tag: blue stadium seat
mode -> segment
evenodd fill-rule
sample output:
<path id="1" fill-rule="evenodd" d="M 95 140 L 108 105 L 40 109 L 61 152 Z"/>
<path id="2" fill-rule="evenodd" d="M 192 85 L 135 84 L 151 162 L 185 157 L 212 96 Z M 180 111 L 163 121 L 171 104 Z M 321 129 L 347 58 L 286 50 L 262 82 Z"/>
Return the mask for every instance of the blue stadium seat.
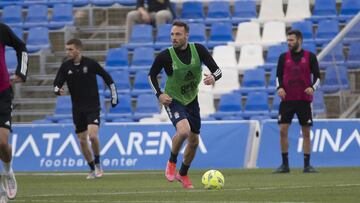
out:
<path id="1" fill-rule="evenodd" d="M 1 0 L 0 3 L 0 8 L 2 8 L 6 6 L 13 5 L 18 5 L 22 6 L 23 5 L 23 1 L 25 0 Z"/>
<path id="2" fill-rule="evenodd" d="M 114 72 L 110 72 L 110 74 L 112 77 L 114 81 L 117 91 L 118 94 L 129 94 L 131 89 L 131 84 L 129 78 L 130 78 L 129 75 L 128 71 L 112 71 Z M 110 98 L 111 94 L 109 89 L 106 89 L 105 92 L 105 97 Z"/>
<path id="3" fill-rule="evenodd" d="M 315 43 L 303 43 L 302 46 L 303 49 L 311 52 L 315 54 L 317 54 L 317 50 L 316 45 Z"/>
<path id="4" fill-rule="evenodd" d="M 313 43 L 314 41 L 313 27 L 313 23 L 312 22 L 308 20 L 303 20 L 305 21 L 296 22 L 292 24 L 292 29 L 296 29 L 301 31 L 303 36 L 303 42 L 308 43 Z"/>
<path id="5" fill-rule="evenodd" d="M 172 46 L 171 39 L 171 31 L 172 25 L 170 24 L 162 24 L 157 27 L 156 41 L 155 39 L 154 48 L 160 50 L 161 50 L 168 47 Z"/>
<path id="6" fill-rule="evenodd" d="M 241 116 L 242 112 L 242 99 L 241 94 L 237 93 L 228 93 L 230 94 L 225 94 L 221 95 L 219 104 L 217 112 L 215 112 L 212 116 L 217 119 L 221 119 L 220 120 L 224 117 L 229 116 Z"/>
<path id="7" fill-rule="evenodd" d="M 138 47 L 151 46 L 155 45 L 154 44 L 153 39 L 153 35 L 152 26 L 147 24 L 136 24 L 132 27 L 132 31 L 130 36 L 129 43 L 122 45 L 125 47 L 131 50 L 132 50 Z"/>
<path id="8" fill-rule="evenodd" d="M 269 94 L 274 94 L 276 91 L 276 70 L 277 72 L 276 68 L 273 68 L 270 73 L 270 75 L 266 90 Z"/>
<path id="9" fill-rule="evenodd" d="M 54 123 L 50 120 L 45 118 L 46 119 L 42 119 L 34 120 L 30 123 L 35 124 L 50 124 Z"/>
<path id="10" fill-rule="evenodd" d="M 202 2 L 190 1 L 189 2 L 185 2 L 183 3 L 180 17 L 183 21 L 197 23 L 195 22 L 202 23 L 204 22 L 204 17 L 203 6 Z"/>
<path id="11" fill-rule="evenodd" d="M 60 3 L 62 4 L 54 4 L 53 7 L 53 11 L 52 18 L 48 25 L 50 29 L 60 29 L 66 26 L 72 26 L 74 25 L 73 12 L 73 5 L 71 4 L 64 4 Z"/>
<path id="12" fill-rule="evenodd" d="M 265 60 L 265 64 L 260 67 L 264 68 L 266 71 L 270 71 L 275 68 L 276 68 L 280 54 L 288 51 L 288 47 L 286 43 L 280 43 L 282 44 L 271 46 L 268 49 L 267 55 Z"/>
<path id="13" fill-rule="evenodd" d="M 281 98 L 276 94 L 275 93 L 273 100 L 272 105 L 271 107 L 269 116 L 272 118 L 276 118 L 276 119 L 278 118 L 279 108 L 281 100 Z"/>
<path id="14" fill-rule="evenodd" d="M 343 40 L 344 44 L 347 45 L 348 45 L 353 42 L 360 42 L 360 22 L 356 22 L 358 23 L 355 25 L 354 26 L 345 36 Z"/>
<path id="15" fill-rule="evenodd" d="M 254 92 L 249 92 L 245 105 L 244 111 L 242 115 L 245 119 L 248 119 L 253 116 L 269 116 L 270 111 L 269 110 L 268 99 L 268 95 L 266 92 L 262 91 L 252 91 Z"/>
<path id="16" fill-rule="evenodd" d="M 335 47 L 333 47 L 331 51 L 326 55 L 324 57 L 320 62 L 319 60 L 319 65 L 321 69 L 325 69 L 327 66 L 336 65 L 344 65 L 345 61 L 345 58 L 343 52 L 343 47 L 342 43 L 338 43 Z M 325 44 L 323 48 L 326 46 Z"/>
<path id="17" fill-rule="evenodd" d="M 51 0 L 47 2 L 48 7 L 54 7 L 54 5 L 59 4 L 71 4 L 71 5 L 73 4 L 73 0 Z"/>
<path id="18" fill-rule="evenodd" d="M 14 49 L 10 48 L 8 49 L 6 49 L 5 52 L 6 66 L 8 70 L 8 71 L 10 74 L 14 74 L 16 70 L 18 62 L 17 61 L 16 51 Z"/>
<path id="19" fill-rule="evenodd" d="M 325 43 L 327 43 L 336 36 L 339 32 L 339 25 L 337 20 L 320 20 L 318 24 L 318 29 L 317 31 L 315 40 L 317 45 L 321 46 Z"/>
<path id="20" fill-rule="evenodd" d="M 115 0 L 115 2 L 123 6 L 136 6 L 136 0 Z"/>
<path id="21" fill-rule="evenodd" d="M 105 69 L 108 71 L 112 71 L 127 70 L 129 69 L 128 58 L 128 51 L 126 48 L 122 48 L 115 48 L 109 49 L 107 53 L 105 65 Z"/>
<path id="22" fill-rule="evenodd" d="M 243 120 L 245 119 L 241 116 L 239 115 L 236 115 L 232 116 L 225 116 L 220 119 L 222 120 Z"/>
<path id="23" fill-rule="evenodd" d="M 206 47 L 207 45 L 206 33 L 205 24 L 201 23 L 190 23 L 189 26 L 190 31 L 189 36 L 189 42 L 196 42 L 202 44 Z"/>
<path id="24" fill-rule="evenodd" d="M 12 30 L 19 39 L 23 40 L 23 29 L 20 27 L 11 27 Z"/>
<path id="25" fill-rule="evenodd" d="M 139 47 L 134 50 L 133 55 L 132 61 L 130 66 L 129 69 L 130 72 L 133 73 L 138 71 L 149 70 L 154 60 L 154 56 L 155 52 L 153 48 L 151 47 Z"/>
<path id="26" fill-rule="evenodd" d="M 351 43 L 349 47 L 348 58 L 346 62 L 346 66 L 350 69 L 355 69 L 360 68 L 360 43 L 358 42 L 353 42 L 355 43 Z"/>
<path id="27" fill-rule="evenodd" d="M 358 0 L 342 0 L 340 15 L 339 14 L 340 21 L 342 21 L 344 22 L 349 19 L 355 16 L 360 10 L 360 1 Z"/>
<path id="28" fill-rule="evenodd" d="M 314 93 L 312 105 L 313 113 L 315 115 L 322 114 L 326 113 L 326 108 L 324 98 L 323 92 L 320 90 L 316 90 Z"/>
<path id="29" fill-rule="evenodd" d="M 35 4 L 29 6 L 27 16 L 24 22 L 24 28 L 27 29 L 34 27 L 37 27 L 42 26 L 47 27 L 48 25 L 48 8 L 46 4 Z"/>
<path id="30" fill-rule="evenodd" d="M 90 0 L 73 0 L 73 5 L 76 7 L 81 7 L 88 6 L 90 4 Z"/>
<path id="31" fill-rule="evenodd" d="M 8 5 L 10 6 L 5 6 L 3 9 L 2 18 L 2 22 L 10 26 L 11 27 L 21 27 L 23 26 L 22 11 L 22 7 L 19 5 Z"/>
<path id="32" fill-rule="evenodd" d="M 67 95 L 68 96 L 59 96 L 56 98 L 56 102 L 55 106 L 54 113 L 53 115 L 48 117 L 48 119 L 53 120 L 51 121 L 56 122 L 62 119 L 71 118 L 72 118 L 72 106 L 71 97 Z"/>
<path id="33" fill-rule="evenodd" d="M 107 7 L 111 6 L 116 2 L 113 0 L 90 0 L 91 4 L 95 6 L 103 7 Z"/>
<path id="34" fill-rule="evenodd" d="M 43 5 L 47 5 L 48 1 L 49 0 L 24 0 L 23 6 L 26 7 L 28 7 L 34 5 L 38 5 L 42 4 Z"/>
<path id="35" fill-rule="evenodd" d="M 239 23 L 249 21 L 254 18 L 257 18 L 256 7 L 256 1 L 251 1 L 235 1 L 234 4 L 234 11 L 231 20 L 234 25 L 238 25 Z"/>
<path id="36" fill-rule="evenodd" d="M 320 89 L 325 93 L 336 93 L 340 91 L 341 90 L 347 90 L 350 88 L 349 83 L 347 68 L 343 66 L 329 66 L 326 68 L 325 75 L 325 79 L 323 84 Z"/>
<path id="37" fill-rule="evenodd" d="M 138 71 L 135 75 L 134 83 L 133 88 L 131 92 L 131 95 L 135 97 L 136 97 L 139 95 L 149 93 L 153 93 L 153 91 L 149 83 L 148 76 L 148 72 L 146 71 Z"/>
<path id="38" fill-rule="evenodd" d="M 230 15 L 231 17 L 230 10 L 230 5 L 229 1 L 210 1 L 208 4 L 208 8 L 207 15 L 205 19 L 205 23 L 209 25 L 210 24 L 217 22 L 230 22 Z"/>
<path id="39" fill-rule="evenodd" d="M 311 20 L 316 23 L 320 20 L 327 19 L 335 19 L 337 18 L 336 1 L 337 0 L 316 0 L 314 6 L 313 13 L 311 17 Z"/>
<path id="40" fill-rule="evenodd" d="M 29 29 L 29 32 L 26 44 L 28 52 L 31 53 L 37 52 L 41 50 L 50 49 L 49 33 L 48 28 L 42 27 L 34 27 Z"/>
<path id="41" fill-rule="evenodd" d="M 226 45 L 228 41 L 233 41 L 232 30 L 232 24 L 229 22 L 216 22 L 218 23 L 213 23 L 211 26 L 211 30 L 209 38 L 207 45 L 209 49 L 211 49 L 216 46 L 222 45 Z"/>
<path id="42" fill-rule="evenodd" d="M 114 119 L 121 118 L 131 118 L 133 114 L 132 106 L 132 102 L 131 97 L 129 94 L 120 94 L 118 100 L 119 98 L 119 104 L 114 108 L 110 108 L 108 113 L 104 116 L 104 119 L 107 121 L 113 121 Z"/>
<path id="43" fill-rule="evenodd" d="M 241 87 L 238 91 L 243 94 L 245 95 L 253 91 L 264 91 L 266 90 L 265 81 L 265 70 L 260 68 L 256 68 L 258 69 L 253 69 L 245 70 L 244 72 L 243 81 Z"/>
<path id="44" fill-rule="evenodd" d="M 138 96 L 137 100 L 137 104 L 134 112 L 134 116 L 133 118 L 134 120 L 138 120 L 145 117 L 151 117 L 155 114 L 159 114 L 160 113 L 160 109 L 158 100 L 154 94 L 142 94 Z"/>

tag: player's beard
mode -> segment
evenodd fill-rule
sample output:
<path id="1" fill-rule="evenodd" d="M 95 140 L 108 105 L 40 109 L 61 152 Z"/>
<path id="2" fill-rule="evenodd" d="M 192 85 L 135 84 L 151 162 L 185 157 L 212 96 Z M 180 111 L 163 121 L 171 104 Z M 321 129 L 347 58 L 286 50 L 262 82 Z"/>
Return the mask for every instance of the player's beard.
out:
<path id="1" fill-rule="evenodd" d="M 296 53 L 298 48 L 299 48 L 299 45 L 300 47 L 298 40 L 290 49 L 292 53 Z"/>

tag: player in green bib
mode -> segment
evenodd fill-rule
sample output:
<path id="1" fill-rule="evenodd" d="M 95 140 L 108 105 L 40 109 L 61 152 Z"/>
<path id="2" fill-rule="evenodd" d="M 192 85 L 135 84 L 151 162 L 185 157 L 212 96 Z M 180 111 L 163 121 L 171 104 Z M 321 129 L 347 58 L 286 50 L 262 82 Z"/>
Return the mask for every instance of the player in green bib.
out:
<path id="1" fill-rule="evenodd" d="M 197 96 L 199 91 L 198 86 L 202 82 L 206 85 L 214 85 L 215 81 L 221 78 L 221 71 L 208 51 L 203 45 L 196 43 L 188 43 L 189 33 L 189 27 L 186 23 L 179 21 L 174 21 L 171 31 L 172 47 L 161 51 L 154 61 L 149 73 L 149 81 L 158 98 L 160 103 L 164 105 L 169 117 L 176 129 L 176 133 L 173 137 L 172 142 L 172 147 L 170 157 L 166 167 L 165 175 L 168 181 L 173 182 L 175 179 L 181 182 L 183 187 L 189 189 L 194 188 L 188 175 L 188 170 L 195 155 L 196 150 L 198 146 L 201 123 L 200 113 L 200 109 Z M 176 169 L 177 157 L 182 145 L 185 140 L 187 140 L 187 144 L 180 169 L 176 174 Z M 163 68 L 167 77 L 162 79 L 166 79 L 165 88 L 164 92 L 160 89 L 157 77 Z M 202 81 L 202 66 L 203 62 L 209 69 L 212 74 L 205 74 Z"/>

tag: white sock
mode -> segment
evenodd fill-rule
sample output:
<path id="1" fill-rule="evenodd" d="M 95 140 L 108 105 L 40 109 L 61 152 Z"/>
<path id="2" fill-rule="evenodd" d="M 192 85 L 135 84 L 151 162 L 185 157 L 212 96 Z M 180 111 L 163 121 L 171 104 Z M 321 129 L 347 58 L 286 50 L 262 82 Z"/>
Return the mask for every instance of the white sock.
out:
<path id="1" fill-rule="evenodd" d="M 11 162 L 5 163 L 4 161 L 3 163 L 3 167 L 5 172 L 10 172 L 11 170 Z"/>

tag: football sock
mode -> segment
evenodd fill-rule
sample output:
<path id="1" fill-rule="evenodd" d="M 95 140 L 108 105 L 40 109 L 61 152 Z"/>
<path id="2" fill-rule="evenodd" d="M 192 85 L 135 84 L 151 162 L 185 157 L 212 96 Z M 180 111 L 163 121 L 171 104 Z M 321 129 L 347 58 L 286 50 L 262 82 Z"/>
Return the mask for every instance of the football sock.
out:
<path id="1" fill-rule="evenodd" d="M 288 166 L 289 165 L 288 160 L 288 152 L 284 153 L 282 153 L 282 164 Z"/>
<path id="2" fill-rule="evenodd" d="M 95 165 L 100 163 L 100 155 L 94 155 L 94 159 Z"/>
<path id="3" fill-rule="evenodd" d="M 310 154 L 304 154 L 304 167 L 306 167 L 310 165 Z"/>
<path id="4" fill-rule="evenodd" d="M 170 155 L 169 161 L 172 163 L 177 163 L 177 158 L 178 154 L 173 154 L 171 151 L 171 157 Z"/>
<path id="5" fill-rule="evenodd" d="M 89 168 L 90 166 L 91 171 L 94 171 L 95 170 L 95 166 L 94 161 L 90 161 L 92 162 L 88 162 Z"/>
<path id="6" fill-rule="evenodd" d="M 182 163 L 181 167 L 179 171 L 179 174 L 182 176 L 186 176 L 188 172 L 188 170 L 190 166 L 188 166 L 183 163 Z"/>

